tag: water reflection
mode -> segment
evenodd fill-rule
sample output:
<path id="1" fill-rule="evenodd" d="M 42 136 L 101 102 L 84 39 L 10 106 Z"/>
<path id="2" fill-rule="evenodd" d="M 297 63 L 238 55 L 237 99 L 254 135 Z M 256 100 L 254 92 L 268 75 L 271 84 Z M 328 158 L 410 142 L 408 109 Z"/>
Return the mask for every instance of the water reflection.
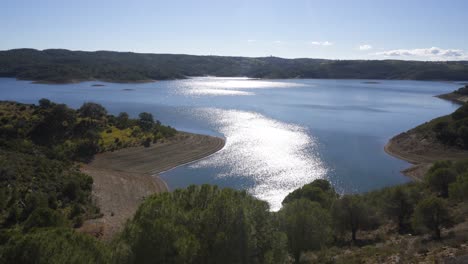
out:
<path id="1" fill-rule="evenodd" d="M 267 118 L 260 114 L 246 111 L 207 108 L 196 110 L 196 115 L 214 124 L 227 139 L 225 148 L 214 155 L 197 163 L 190 165 L 191 168 L 221 167 L 225 169 L 215 177 L 248 177 L 256 183 L 248 190 L 253 195 L 270 203 L 272 210 L 278 210 L 284 197 L 293 190 L 313 180 L 325 176 L 327 171 L 317 154 L 316 145 L 316 140 L 306 133 L 302 127 L 281 122 Z"/>
<path id="2" fill-rule="evenodd" d="M 304 86 L 303 84 L 277 81 L 267 81 L 244 78 L 224 78 L 202 77 L 196 77 L 183 82 L 179 88 L 176 93 L 180 95 L 197 96 L 209 95 L 216 96 L 220 96 L 233 95 L 237 96 L 256 95 L 252 90 L 257 89 L 287 88 L 292 88 Z"/>

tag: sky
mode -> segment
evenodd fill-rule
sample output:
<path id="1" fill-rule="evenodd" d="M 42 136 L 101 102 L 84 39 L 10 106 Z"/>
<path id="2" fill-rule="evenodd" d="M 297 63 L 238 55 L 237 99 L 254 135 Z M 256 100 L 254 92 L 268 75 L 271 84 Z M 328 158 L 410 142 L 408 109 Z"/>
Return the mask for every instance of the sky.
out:
<path id="1" fill-rule="evenodd" d="M 308 0 L 271 0 L 267 1 L 247 0 L 228 1 L 218 0 L 164 0 L 92 0 L 0 0 L 0 50 L 19 48 L 31 48 L 40 49 L 59 48 L 90 51 L 103 50 L 204 55 L 245 56 L 252 57 L 273 56 L 289 58 L 364 59 L 441 60 L 468 60 L 468 0 L 386 0 Z"/>

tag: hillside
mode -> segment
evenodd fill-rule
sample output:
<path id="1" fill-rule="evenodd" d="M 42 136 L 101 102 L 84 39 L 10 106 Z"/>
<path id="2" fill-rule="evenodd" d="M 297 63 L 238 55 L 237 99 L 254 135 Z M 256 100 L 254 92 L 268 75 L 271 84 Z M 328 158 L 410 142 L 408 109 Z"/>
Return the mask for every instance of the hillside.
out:
<path id="1" fill-rule="evenodd" d="M 149 54 L 125 52 L 100 51 L 92 52 L 51 49 L 42 51 L 31 49 L 17 49 L 13 50 L 0 51 L 0 77 L 12 77 L 20 79 L 56 83 L 78 82 L 88 80 L 99 80 L 113 82 L 141 82 L 155 80 L 180 79 L 189 76 L 243 76 L 255 78 L 312 78 L 335 79 L 394 79 L 417 80 L 451 80 L 455 81 L 468 80 L 468 62 L 433 62 L 386 60 L 331 60 L 298 58 L 300 59 L 286 59 L 275 57 L 261 57 L 257 58 L 241 57 L 211 56 L 178 55 L 174 54 Z"/>

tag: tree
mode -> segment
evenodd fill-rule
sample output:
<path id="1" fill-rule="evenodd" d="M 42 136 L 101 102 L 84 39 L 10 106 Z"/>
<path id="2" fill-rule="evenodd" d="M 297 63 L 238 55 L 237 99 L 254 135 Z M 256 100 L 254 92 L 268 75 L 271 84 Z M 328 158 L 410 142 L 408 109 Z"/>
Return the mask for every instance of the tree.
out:
<path id="1" fill-rule="evenodd" d="M 71 136 L 73 128 L 76 122 L 76 115 L 74 111 L 63 104 L 54 105 L 54 106 L 44 114 L 44 119 L 35 127 L 34 127 L 30 133 L 31 137 L 36 144 L 45 145 L 51 145 L 58 144 L 62 142 L 67 138 Z"/>
<path id="2" fill-rule="evenodd" d="M 402 233 L 406 231 L 410 226 L 411 215 L 412 215 L 414 209 L 413 202 L 410 197 L 410 195 L 407 191 L 404 186 L 397 186 L 388 190 L 385 196 L 384 201 L 384 211 L 386 215 L 395 220 L 398 225 L 399 232 Z"/>
<path id="3" fill-rule="evenodd" d="M 139 118 L 138 122 L 140 127 L 143 131 L 149 131 L 153 128 L 154 124 L 154 119 L 152 114 L 151 113 L 143 112 L 139 114 Z"/>
<path id="4" fill-rule="evenodd" d="M 298 199 L 307 199 L 318 203 L 324 208 L 329 209 L 331 206 L 334 200 L 336 200 L 338 196 L 334 189 L 328 181 L 323 179 L 317 179 L 310 183 L 305 185 L 300 188 L 295 190 L 286 196 L 282 203 L 284 205 Z"/>
<path id="5" fill-rule="evenodd" d="M 43 98 L 39 100 L 39 106 L 44 109 L 48 109 L 48 108 L 52 107 L 53 103 L 49 100 L 45 98 Z"/>
<path id="6" fill-rule="evenodd" d="M 367 228 L 371 226 L 371 216 L 370 212 L 367 207 L 358 195 L 345 195 L 335 202 L 332 209 L 332 216 L 334 224 L 336 229 L 340 231 L 350 231 L 352 235 L 352 241 L 355 242 L 356 240 L 356 234 L 358 230 Z"/>
<path id="7" fill-rule="evenodd" d="M 96 103 L 89 102 L 85 102 L 78 110 L 78 112 L 81 117 L 89 118 L 98 120 L 102 120 L 107 114 L 107 110 L 101 105 Z"/>
<path id="8" fill-rule="evenodd" d="M 129 127 L 130 126 L 129 115 L 125 112 L 120 112 L 116 119 L 116 127 L 120 129 L 125 129 Z"/>
<path id="9" fill-rule="evenodd" d="M 416 207 L 412 220 L 413 227 L 417 230 L 424 231 L 429 231 L 433 232 L 435 238 L 440 240 L 441 236 L 441 227 L 450 227 L 451 222 L 446 201 L 440 198 L 436 197 L 429 197 L 419 202 Z"/>
<path id="10" fill-rule="evenodd" d="M 190 186 L 186 189 L 154 195 L 146 199 L 140 207 L 132 220 L 127 223 L 119 239 L 119 248 L 129 248 L 129 256 L 119 256 L 119 259 L 131 260 L 130 263 L 265 263 L 269 261 L 273 263 L 280 263 L 284 261 L 286 242 L 284 234 L 278 231 L 274 225 L 266 202 L 255 199 L 244 191 L 238 191 L 230 189 L 220 189 L 215 186 L 204 185 L 200 186 Z"/>
<path id="11" fill-rule="evenodd" d="M 448 197 L 449 189 L 449 185 L 456 180 L 456 175 L 454 171 L 448 168 L 437 168 L 427 174 L 425 180 L 427 185 L 434 191 L 438 193 L 438 195 L 443 196 L 441 197 L 447 198 Z"/>
<path id="12" fill-rule="evenodd" d="M 465 172 L 465 173 L 458 175 L 456 181 L 455 181 L 449 185 L 449 197 L 452 199 L 459 201 L 468 201 L 468 172 Z"/>
<path id="13" fill-rule="evenodd" d="M 297 264 L 300 260 L 301 253 L 310 250 L 318 250 L 329 243 L 331 240 L 331 219 L 328 211 L 322 208 L 320 204 L 304 199 L 297 199 L 285 205 L 279 212 L 279 219 L 281 230 L 287 234 L 289 251 L 293 256 Z"/>

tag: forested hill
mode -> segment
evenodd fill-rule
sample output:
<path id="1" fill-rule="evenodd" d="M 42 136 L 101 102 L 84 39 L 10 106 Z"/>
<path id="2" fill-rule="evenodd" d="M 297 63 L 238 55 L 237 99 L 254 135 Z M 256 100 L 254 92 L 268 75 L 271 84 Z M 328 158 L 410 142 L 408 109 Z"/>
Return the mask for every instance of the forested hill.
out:
<path id="1" fill-rule="evenodd" d="M 59 49 L 51 49 L 42 51 L 31 49 L 14 49 L 16 50 L 0 51 L 0 77 L 14 77 L 20 79 L 48 82 L 69 82 L 89 80 L 99 80 L 115 82 L 133 82 L 153 80 L 179 79 L 189 76 L 244 76 L 256 78 L 296 78 L 373 79 L 437 80 L 444 80 L 463 81 L 468 80 L 468 61 L 458 62 L 431 62 L 388 60 L 335 60 L 313 59 L 287 59 L 272 57 L 251 58 L 247 57 L 205 56 L 165 54 L 148 54 L 125 52 L 99 51 L 94 52 L 74 51 Z"/>

